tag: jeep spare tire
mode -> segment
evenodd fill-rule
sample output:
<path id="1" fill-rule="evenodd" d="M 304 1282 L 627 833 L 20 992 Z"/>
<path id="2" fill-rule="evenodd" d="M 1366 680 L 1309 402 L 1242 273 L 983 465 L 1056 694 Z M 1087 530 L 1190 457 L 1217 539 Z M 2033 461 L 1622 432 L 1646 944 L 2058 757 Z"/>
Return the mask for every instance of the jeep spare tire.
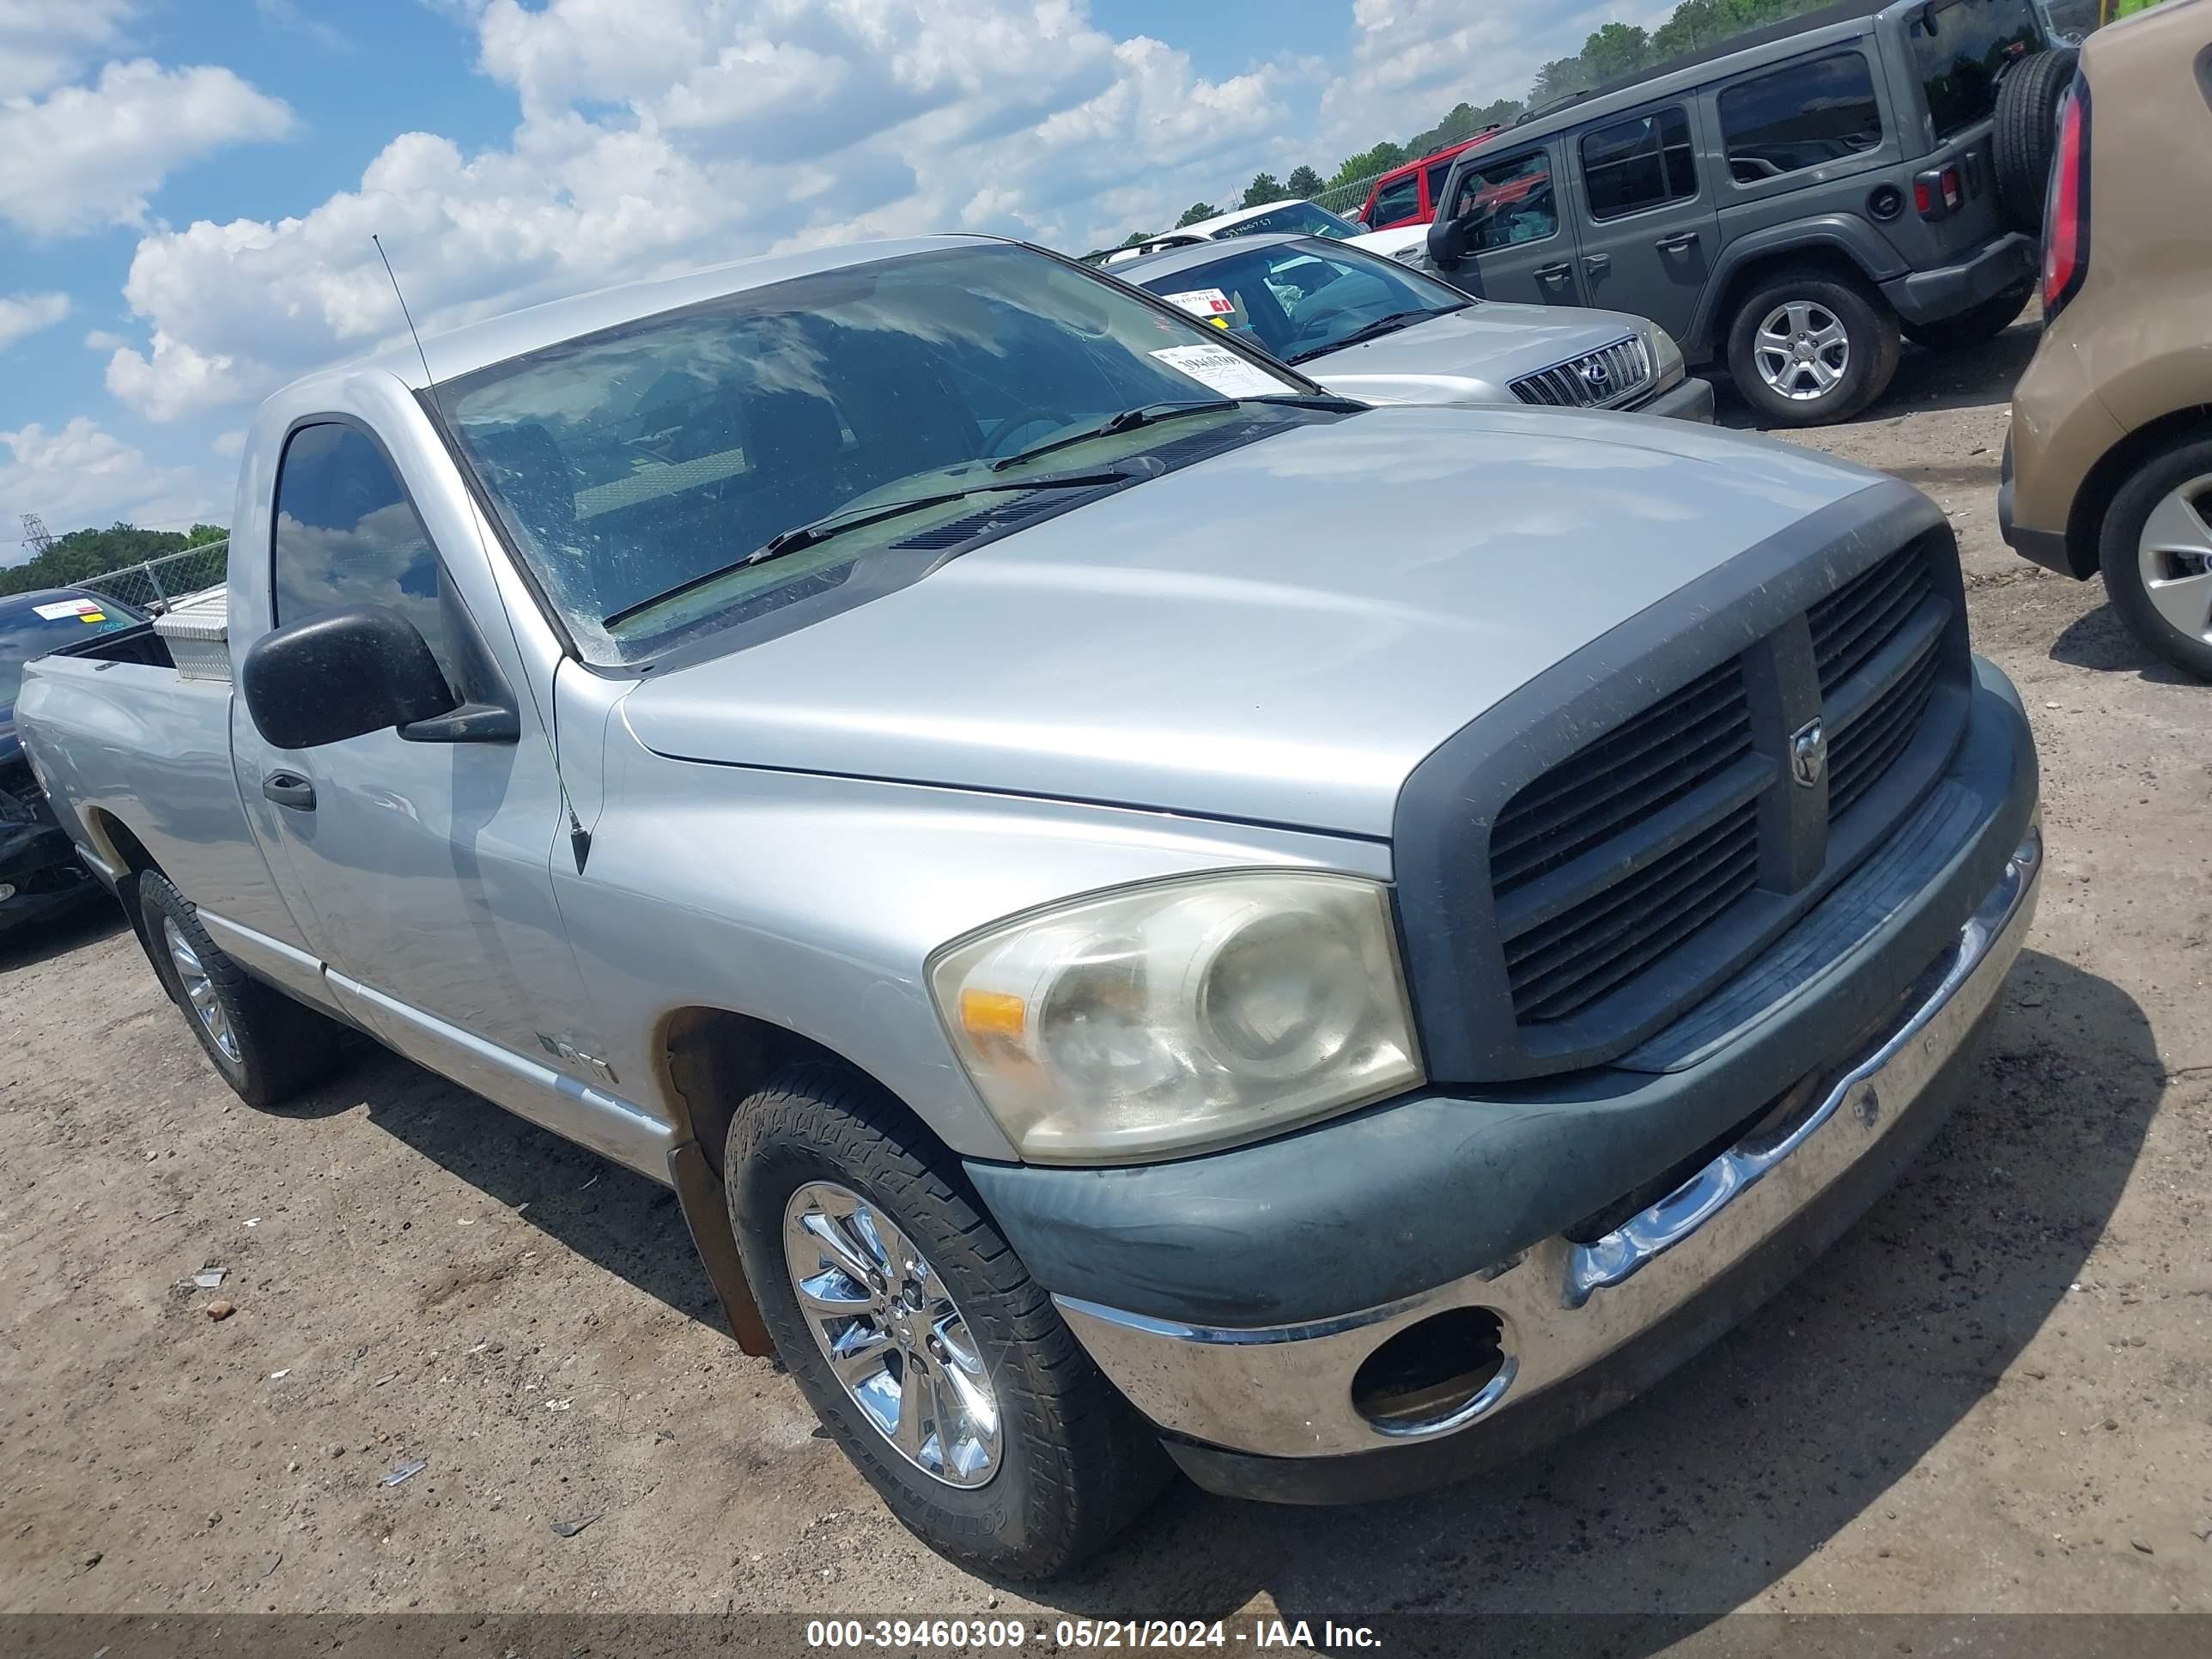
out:
<path id="1" fill-rule="evenodd" d="M 2039 236 L 2043 228 L 2048 179 L 2056 153 L 2057 111 L 2077 72 L 2078 52 L 2072 47 L 2054 48 L 2023 60 L 2002 81 L 1996 103 L 1992 140 L 1996 186 L 2005 221 L 2016 229 Z"/>

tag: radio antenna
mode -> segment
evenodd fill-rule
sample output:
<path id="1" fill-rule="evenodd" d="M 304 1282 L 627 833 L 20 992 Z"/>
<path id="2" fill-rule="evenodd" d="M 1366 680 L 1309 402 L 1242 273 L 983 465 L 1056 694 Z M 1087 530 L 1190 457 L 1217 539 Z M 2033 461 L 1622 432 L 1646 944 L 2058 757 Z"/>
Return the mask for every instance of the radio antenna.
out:
<path id="1" fill-rule="evenodd" d="M 526 659 L 503 601 L 495 590 L 515 650 L 518 665 L 525 668 L 524 683 L 548 745 L 555 781 L 568 823 L 568 830 L 576 870 L 582 873 L 592 846 L 592 833 L 582 825 L 565 786 L 552 724 L 538 706 L 534 687 L 527 681 Z M 393 267 L 377 233 L 372 233 L 372 240 L 386 272 L 423 369 L 428 393 L 441 425 L 451 434 L 452 428 L 443 410 L 437 383 Z M 471 510 L 488 570 L 493 568 L 489 547 L 484 544 L 479 511 L 471 499 Z"/>

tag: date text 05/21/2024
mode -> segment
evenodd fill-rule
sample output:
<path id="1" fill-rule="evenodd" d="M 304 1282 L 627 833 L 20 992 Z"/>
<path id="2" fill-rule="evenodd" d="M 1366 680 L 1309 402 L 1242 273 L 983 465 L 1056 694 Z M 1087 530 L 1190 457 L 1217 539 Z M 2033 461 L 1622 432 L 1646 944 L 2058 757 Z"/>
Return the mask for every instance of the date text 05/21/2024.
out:
<path id="1" fill-rule="evenodd" d="M 1034 1626 L 1019 1618 L 979 1620 L 939 1618 L 923 1620 L 816 1620 L 806 1625 L 806 1643 L 811 1649 L 901 1651 L 931 1649 L 1015 1649 L 1034 1643 L 1059 1649 L 1196 1650 L 1245 1647 L 1265 1650 L 1374 1650 L 1382 1645 L 1371 1626 L 1304 1620 L 1255 1619 L 1241 1627 L 1224 1620 L 1063 1619 Z"/>

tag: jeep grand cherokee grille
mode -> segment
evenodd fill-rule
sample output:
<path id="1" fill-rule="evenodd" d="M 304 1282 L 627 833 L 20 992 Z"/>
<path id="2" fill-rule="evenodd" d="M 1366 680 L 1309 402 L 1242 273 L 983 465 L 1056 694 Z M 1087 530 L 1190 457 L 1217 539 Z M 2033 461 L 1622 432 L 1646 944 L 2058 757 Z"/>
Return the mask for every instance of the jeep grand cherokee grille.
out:
<path id="1" fill-rule="evenodd" d="M 1491 885 L 1514 1014 L 1524 1029 L 1575 1019 L 1644 977 L 1668 974 L 1676 953 L 1753 902 L 1808 886 L 1828 862 L 1791 848 L 1826 840 L 1911 747 L 1936 690 L 1952 605 L 1938 593 L 1934 562 L 1949 544 L 1924 538 L 1894 553 L 1808 607 L 1802 631 L 1789 624 L 1603 732 L 1516 791 L 1491 828 Z M 1753 683 L 1778 689 L 1796 674 L 1817 685 L 1820 730 L 1783 712 L 1786 694 L 1753 695 Z M 1825 740 L 1825 771 L 1812 763 Z"/>
<path id="2" fill-rule="evenodd" d="M 1640 337 L 1632 336 L 1606 347 L 1511 382 L 1510 390 L 1522 403 L 1542 406 L 1574 408 L 1611 407 L 1636 399 L 1652 379 L 1652 365 L 1646 344 Z"/>

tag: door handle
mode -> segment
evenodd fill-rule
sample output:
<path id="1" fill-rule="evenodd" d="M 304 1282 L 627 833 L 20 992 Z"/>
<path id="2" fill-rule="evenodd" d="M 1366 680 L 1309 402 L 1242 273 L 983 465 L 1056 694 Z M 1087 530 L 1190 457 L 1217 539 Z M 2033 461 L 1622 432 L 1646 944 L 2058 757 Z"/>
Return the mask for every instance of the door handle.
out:
<path id="1" fill-rule="evenodd" d="M 1571 276 L 1572 266 L 1565 261 L 1534 269 L 1530 274 L 1540 283 L 1551 283 L 1566 280 Z"/>
<path id="2" fill-rule="evenodd" d="M 1654 245 L 1662 252 L 1680 252 L 1697 245 L 1701 238 L 1698 232 L 1692 229 L 1659 239 Z"/>
<path id="3" fill-rule="evenodd" d="M 299 811 L 311 811 L 316 808 L 316 793 L 312 782 L 293 772 L 280 769 L 265 775 L 262 784 L 262 792 L 266 799 L 280 805 Z"/>
<path id="4" fill-rule="evenodd" d="M 1607 252 L 1585 256 L 1583 262 L 1586 272 L 1594 276 L 1609 273 L 1611 267 L 1611 257 Z"/>

